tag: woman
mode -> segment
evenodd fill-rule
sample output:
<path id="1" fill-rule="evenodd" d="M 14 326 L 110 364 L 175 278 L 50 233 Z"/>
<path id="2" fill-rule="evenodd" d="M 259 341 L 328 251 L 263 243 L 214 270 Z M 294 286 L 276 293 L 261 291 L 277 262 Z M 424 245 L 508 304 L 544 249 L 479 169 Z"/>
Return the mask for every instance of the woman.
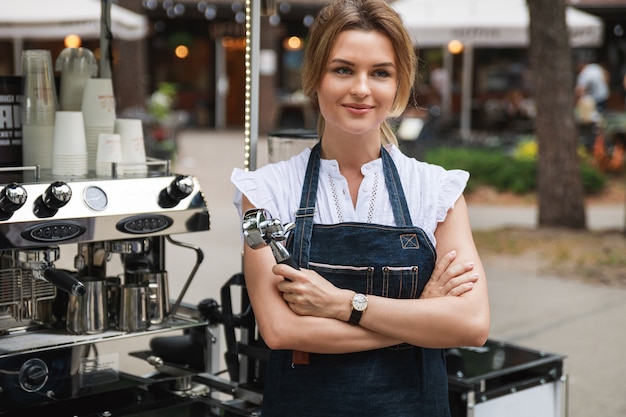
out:
<path id="1" fill-rule="evenodd" d="M 276 263 L 269 249 L 244 248 L 244 272 L 248 292 L 262 338 L 271 349 L 263 400 L 263 416 L 448 416 L 447 378 L 443 348 L 484 344 L 489 332 L 489 309 L 485 274 L 472 238 L 463 191 L 469 174 L 457 170 L 449 171 L 407 157 L 400 152 L 386 119 L 401 114 L 411 94 L 417 61 L 412 43 L 396 13 L 382 0 L 337 0 L 322 10 L 311 27 L 303 69 L 303 89 L 320 112 L 318 145 L 290 159 L 249 172 L 235 170 L 231 178 L 238 190 L 235 200 L 242 213 L 253 208 L 263 208 L 284 223 L 296 222 L 288 247 L 301 269 Z"/>

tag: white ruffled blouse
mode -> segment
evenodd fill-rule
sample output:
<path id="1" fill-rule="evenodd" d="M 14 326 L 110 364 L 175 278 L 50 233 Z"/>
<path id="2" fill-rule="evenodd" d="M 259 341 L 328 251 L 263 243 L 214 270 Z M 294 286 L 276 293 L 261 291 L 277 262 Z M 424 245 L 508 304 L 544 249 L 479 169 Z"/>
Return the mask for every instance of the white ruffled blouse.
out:
<path id="1" fill-rule="evenodd" d="M 378 158 L 363 165 L 361 171 L 364 177 L 359 190 L 356 207 L 354 207 L 348 190 L 348 183 L 340 173 L 337 160 L 321 160 L 320 174 L 314 223 L 323 224 L 334 224 L 342 222 L 356 222 L 395 225 L 393 214 L 383 173 L 382 159 Z M 435 245 L 434 233 L 438 223 L 444 221 L 448 213 L 465 189 L 469 176 L 468 172 L 460 170 L 447 170 L 439 166 L 422 162 L 406 156 L 394 145 L 385 145 L 397 168 L 414 225 L 423 229 Z M 241 199 L 243 193 L 255 207 L 266 209 L 273 218 L 280 219 L 282 223 L 295 222 L 295 213 L 299 206 L 304 177 L 311 149 L 307 149 L 288 160 L 266 165 L 254 171 L 245 171 L 237 168 L 232 172 L 231 179 L 236 188 L 234 202 L 241 216 Z"/>

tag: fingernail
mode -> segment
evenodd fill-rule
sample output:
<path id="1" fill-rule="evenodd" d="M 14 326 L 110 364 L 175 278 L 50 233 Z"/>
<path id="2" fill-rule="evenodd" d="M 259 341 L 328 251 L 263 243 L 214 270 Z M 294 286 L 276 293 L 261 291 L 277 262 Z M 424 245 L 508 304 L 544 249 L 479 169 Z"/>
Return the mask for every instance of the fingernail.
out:
<path id="1" fill-rule="evenodd" d="M 455 256 L 456 256 L 456 252 L 457 251 L 453 250 L 449 252 L 448 256 L 452 257 Z"/>
<path id="2" fill-rule="evenodd" d="M 475 266 L 475 262 L 473 261 L 469 261 L 468 263 L 467 261 L 467 266 L 469 267 L 473 267 Z"/>

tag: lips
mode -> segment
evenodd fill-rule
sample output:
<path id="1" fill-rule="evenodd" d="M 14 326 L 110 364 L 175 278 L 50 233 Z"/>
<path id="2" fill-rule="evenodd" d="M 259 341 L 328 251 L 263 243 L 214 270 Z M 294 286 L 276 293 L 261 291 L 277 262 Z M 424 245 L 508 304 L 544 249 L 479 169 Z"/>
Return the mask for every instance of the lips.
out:
<path id="1" fill-rule="evenodd" d="M 347 109 L 349 111 L 353 113 L 359 114 L 363 114 L 366 113 L 374 108 L 374 106 L 363 104 L 349 103 L 351 104 L 344 104 L 343 107 Z"/>

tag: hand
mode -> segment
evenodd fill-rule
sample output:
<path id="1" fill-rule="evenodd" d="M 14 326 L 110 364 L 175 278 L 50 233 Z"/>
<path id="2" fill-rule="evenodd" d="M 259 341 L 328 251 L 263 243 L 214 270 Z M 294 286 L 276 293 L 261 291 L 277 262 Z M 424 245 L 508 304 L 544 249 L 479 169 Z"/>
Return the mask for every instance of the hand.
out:
<path id="1" fill-rule="evenodd" d="M 299 315 L 333 318 L 348 320 L 343 316 L 349 313 L 349 302 L 354 292 L 338 288 L 316 272 L 312 270 L 304 269 L 297 270 L 284 264 L 278 264 L 273 267 L 274 274 L 282 276 L 287 279 L 277 283 L 277 288 L 292 311 Z"/>
<path id="2" fill-rule="evenodd" d="M 473 272 L 474 262 L 458 263 L 453 263 L 456 258 L 456 251 L 451 251 L 439 260 L 437 262 L 430 279 L 427 283 L 420 297 L 421 299 L 434 298 L 448 296 L 459 296 L 473 289 L 473 284 L 478 278 L 478 274 Z"/>

